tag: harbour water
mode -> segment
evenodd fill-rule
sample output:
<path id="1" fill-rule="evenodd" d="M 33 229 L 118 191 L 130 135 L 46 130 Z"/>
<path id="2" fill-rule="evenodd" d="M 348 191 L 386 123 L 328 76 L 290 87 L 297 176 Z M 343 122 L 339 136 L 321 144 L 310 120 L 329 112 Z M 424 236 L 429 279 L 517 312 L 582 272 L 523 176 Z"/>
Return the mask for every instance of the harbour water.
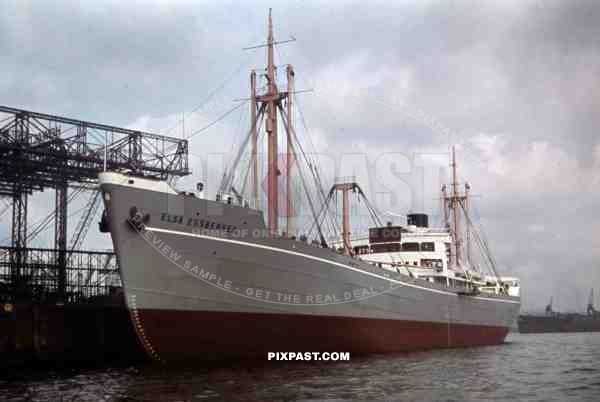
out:
<path id="1" fill-rule="evenodd" d="M 600 400 L 600 333 L 548 334 L 525 334 L 509 334 L 505 345 L 467 349 L 441 350 L 384 356 L 354 357 L 348 362 L 270 362 L 237 364 L 233 366 L 182 368 L 149 364 L 135 367 L 53 372 L 27 371 L 0 377 L 0 401 L 210 401 L 214 400 L 241 401 L 267 400 L 305 401 L 386 400 L 419 401 L 595 401 Z"/>

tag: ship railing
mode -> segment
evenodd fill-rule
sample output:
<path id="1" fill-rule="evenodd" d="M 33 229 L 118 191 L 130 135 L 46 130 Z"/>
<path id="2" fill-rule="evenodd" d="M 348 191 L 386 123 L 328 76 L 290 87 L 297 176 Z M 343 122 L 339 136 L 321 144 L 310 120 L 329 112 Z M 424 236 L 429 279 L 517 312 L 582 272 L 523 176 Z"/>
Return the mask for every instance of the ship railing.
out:
<path id="1" fill-rule="evenodd" d="M 218 192 L 216 195 L 216 201 L 224 204 L 241 206 L 245 208 L 251 208 L 255 209 L 252 201 L 246 199 L 237 195 L 224 192 Z"/>
<path id="2" fill-rule="evenodd" d="M 451 235 L 448 231 L 440 229 L 440 230 L 434 229 L 436 230 L 431 230 L 427 232 L 412 232 L 405 234 L 404 233 L 404 237 L 427 237 L 433 235 L 444 234 Z M 369 241 L 369 236 L 361 236 L 359 237 L 351 237 L 350 240 L 351 243 L 358 242 L 366 242 L 366 244 L 360 244 L 363 245 L 367 245 Z M 343 244 L 341 240 L 333 241 L 333 244 Z"/>
<path id="3" fill-rule="evenodd" d="M 334 181 L 337 184 L 356 183 L 356 176 L 339 176 L 341 177 L 336 177 Z"/>

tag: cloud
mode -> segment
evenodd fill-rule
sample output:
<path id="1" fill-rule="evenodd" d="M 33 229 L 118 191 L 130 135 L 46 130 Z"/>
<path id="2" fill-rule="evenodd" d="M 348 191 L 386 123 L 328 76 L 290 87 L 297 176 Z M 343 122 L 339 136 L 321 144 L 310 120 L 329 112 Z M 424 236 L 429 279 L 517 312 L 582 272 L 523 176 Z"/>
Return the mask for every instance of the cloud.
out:
<path id="1" fill-rule="evenodd" d="M 565 309 L 582 309 L 573 294 L 587 294 L 589 286 L 600 284 L 595 266 L 600 248 L 595 240 L 598 228 L 594 223 L 599 199 L 600 144 L 597 138 L 600 104 L 599 5 L 593 1 L 524 1 L 486 2 L 465 0 L 445 3 L 408 1 L 373 5 L 362 2 L 299 2 L 276 6 L 273 11 L 277 38 L 297 37 L 297 42 L 277 47 L 277 60 L 294 64 L 299 89 L 308 89 L 316 80 L 367 87 L 377 101 L 335 93 L 297 94 L 303 116 L 296 115 L 296 124 L 309 152 L 327 152 L 337 161 L 343 153 L 366 152 L 374 193 L 378 189 L 373 170 L 378 156 L 387 152 L 401 152 L 412 160 L 415 153 L 448 154 L 449 139 L 414 117 L 419 109 L 451 131 L 482 164 L 468 163 L 468 155 L 459 153 L 462 179 L 472 182 L 479 213 L 490 221 L 485 227 L 498 260 L 505 269 L 523 277 L 525 309 L 541 309 L 551 294 L 559 295 Z M 183 111 L 187 133 L 201 128 L 221 114 L 215 113 L 199 118 L 192 110 L 227 96 L 231 99 L 247 97 L 249 70 L 264 68 L 264 51 L 241 51 L 243 47 L 264 42 L 267 4 L 220 4 L 157 1 L 140 4 L 117 2 L 8 2 L 0 15 L 0 99 L 2 104 L 179 136 Z M 192 168 L 209 152 L 232 152 L 232 143 L 238 144 L 249 119 L 247 105 L 191 140 Z M 405 181 L 419 190 L 430 185 L 436 192 L 439 185 L 433 178 L 425 184 L 418 168 Z M 412 112 L 405 114 L 384 105 L 396 97 Z M 303 119 L 310 128 L 310 136 L 303 130 Z M 391 212 L 402 213 L 406 203 Z M 199 176 L 209 175 L 198 166 Z"/>

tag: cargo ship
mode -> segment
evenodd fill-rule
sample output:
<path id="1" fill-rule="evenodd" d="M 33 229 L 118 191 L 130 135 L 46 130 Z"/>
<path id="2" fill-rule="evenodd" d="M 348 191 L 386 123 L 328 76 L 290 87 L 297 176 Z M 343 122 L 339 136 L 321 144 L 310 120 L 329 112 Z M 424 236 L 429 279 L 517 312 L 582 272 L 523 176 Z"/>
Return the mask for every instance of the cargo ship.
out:
<path id="1" fill-rule="evenodd" d="M 545 313 L 537 315 L 533 314 L 524 314 L 519 316 L 518 323 L 518 328 L 520 333 L 542 333 L 565 332 L 600 332 L 600 313 L 594 308 L 594 295 L 593 288 L 590 292 L 586 313 L 562 313 L 553 310 L 551 297 L 549 304 L 546 306 Z"/>
<path id="2" fill-rule="evenodd" d="M 440 228 L 429 227 L 427 214 L 410 213 L 403 225 L 382 224 L 377 216 L 366 237 L 351 235 L 349 193 L 364 194 L 357 181 L 338 178 L 327 194 L 315 170 L 300 167 L 306 157 L 291 120 L 294 102 L 294 67 L 286 66 L 287 88 L 280 88 L 276 75 L 272 21 L 269 13 L 266 66 L 264 73 L 265 83 L 260 93 L 256 73 L 251 72 L 251 125 L 233 165 L 237 166 L 244 150 L 250 149 L 250 159 L 240 187 L 234 185 L 237 169 L 228 170 L 215 197 L 205 196 L 202 182 L 194 191 L 179 191 L 165 181 L 109 171 L 100 174 L 99 181 L 105 208 L 100 225 L 102 231 L 110 232 L 133 325 L 147 354 L 158 361 L 190 359 L 266 358 L 268 352 L 349 352 L 353 354 L 397 352 L 426 349 L 501 344 L 520 312 L 519 279 L 497 274 L 493 258 L 488 254 L 489 272 L 471 262 L 466 252 L 477 229 L 468 216 L 468 186 L 459 189 L 454 149 L 452 156 L 453 183 L 440 191 L 444 202 L 444 221 Z M 322 226 L 325 215 L 331 211 L 333 194 L 343 195 L 343 220 L 337 241 L 328 240 Z M 259 193 L 259 137 L 267 141 L 267 167 L 264 200 Z M 300 203 L 310 210 L 307 226 L 299 223 L 302 218 L 289 212 Z M 295 192 L 290 179 L 283 187 L 281 170 L 296 178 L 302 189 Z M 287 153 L 278 156 L 279 130 L 283 126 Z M 311 226 L 306 232 L 297 228 Z"/>

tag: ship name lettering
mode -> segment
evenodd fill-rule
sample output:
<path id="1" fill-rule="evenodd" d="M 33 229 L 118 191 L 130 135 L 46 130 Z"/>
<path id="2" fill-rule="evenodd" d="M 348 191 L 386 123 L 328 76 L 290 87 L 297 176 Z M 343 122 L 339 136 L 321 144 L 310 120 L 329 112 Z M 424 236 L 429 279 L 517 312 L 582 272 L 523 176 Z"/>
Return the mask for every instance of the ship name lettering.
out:
<path id="1" fill-rule="evenodd" d="M 185 224 L 185 226 L 195 227 L 194 228 L 198 227 L 206 229 L 221 229 L 227 232 L 231 232 L 237 230 L 237 226 L 218 222 L 211 221 L 203 219 L 199 219 L 190 217 Z M 160 220 L 166 222 L 173 223 L 184 224 L 184 215 L 175 215 L 164 212 L 160 214 Z"/>
<path id="2" fill-rule="evenodd" d="M 185 218 L 181 215 L 175 215 L 167 213 L 161 213 L 161 221 L 165 221 L 171 223 L 177 223 L 182 224 L 183 222 L 183 218 Z"/>

